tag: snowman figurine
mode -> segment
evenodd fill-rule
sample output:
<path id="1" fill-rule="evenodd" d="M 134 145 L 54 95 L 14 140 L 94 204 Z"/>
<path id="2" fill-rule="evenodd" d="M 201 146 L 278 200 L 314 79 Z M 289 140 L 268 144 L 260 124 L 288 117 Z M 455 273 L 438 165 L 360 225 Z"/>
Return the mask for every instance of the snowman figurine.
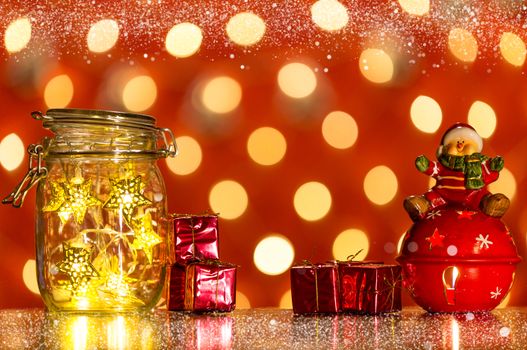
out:
<path id="1" fill-rule="evenodd" d="M 434 187 L 422 195 L 409 196 L 404 201 L 404 208 L 414 222 L 423 219 L 428 212 L 448 204 L 473 210 L 480 210 L 489 216 L 498 218 L 504 215 L 510 204 L 509 199 L 502 193 L 493 194 L 488 190 L 487 186 L 498 179 L 499 173 L 503 168 L 504 164 L 503 158 L 499 156 L 490 158 L 482 154 L 483 140 L 473 127 L 464 123 L 456 123 L 445 132 L 436 153 L 437 161 L 432 161 L 423 155 L 416 158 L 415 165 L 419 171 L 436 179 L 436 183 Z"/>

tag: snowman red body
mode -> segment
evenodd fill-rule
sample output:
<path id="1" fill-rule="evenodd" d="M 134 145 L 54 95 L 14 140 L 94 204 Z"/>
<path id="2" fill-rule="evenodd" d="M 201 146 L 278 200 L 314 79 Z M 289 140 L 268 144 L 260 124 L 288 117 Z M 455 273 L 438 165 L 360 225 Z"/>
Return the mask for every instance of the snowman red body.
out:
<path id="1" fill-rule="evenodd" d="M 463 172 L 452 170 L 444 166 L 438 161 L 429 162 L 428 168 L 422 172 L 436 179 L 437 183 L 431 190 L 423 195 L 429 201 L 430 205 L 429 211 L 449 203 L 458 203 L 477 210 L 480 203 L 484 196 L 490 193 L 487 187 L 487 185 L 497 180 L 499 175 L 497 171 L 490 170 L 487 164 L 487 161 L 483 161 L 481 165 L 482 169 L 482 180 L 484 184 L 480 189 L 459 189 L 464 186 L 465 176 Z"/>
<path id="2" fill-rule="evenodd" d="M 512 287 L 516 265 L 521 260 L 510 232 L 500 218 L 508 208 L 509 199 L 501 194 L 491 194 L 486 186 L 497 179 L 504 162 L 501 157 L 489 158 L 481 154 L 482 140 L 472 127 L 458 123 L 446 131 L 437 152 L 439 162 L 428 160 L 424 155 L 416 158 L 416 165 L 419 171 L 437 179 L 435 187 L 423 195 L 406 197 L 404 205 L 414 223 L 404 236 L 401 255 L 397 259 L 403 268 L 404 284 L 416 303 L 430 312 L 453 312 L 486 311 L 493 309 L 502 301 Z"/>

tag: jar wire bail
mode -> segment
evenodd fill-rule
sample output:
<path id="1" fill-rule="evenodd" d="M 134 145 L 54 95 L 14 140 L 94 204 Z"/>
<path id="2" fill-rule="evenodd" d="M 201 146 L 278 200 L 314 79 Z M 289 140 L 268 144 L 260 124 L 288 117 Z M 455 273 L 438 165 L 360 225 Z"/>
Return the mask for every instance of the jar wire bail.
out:
<path id="1" fill-rule="evenodd" d="M 28 171 L 22 180 L 9 195 L 2 200 L 2 204 L 10 204 L 16 208 L 20 208 L 23 204 L 26 196 L 29 190 L 36 185 L 39 181 L 47 176 L 48 172 L 47 168 L 43 164 L 43 146 L 39 144 L 33 144 L 28 147 L 27 151 L 30 156 L 29 158 Z"/>

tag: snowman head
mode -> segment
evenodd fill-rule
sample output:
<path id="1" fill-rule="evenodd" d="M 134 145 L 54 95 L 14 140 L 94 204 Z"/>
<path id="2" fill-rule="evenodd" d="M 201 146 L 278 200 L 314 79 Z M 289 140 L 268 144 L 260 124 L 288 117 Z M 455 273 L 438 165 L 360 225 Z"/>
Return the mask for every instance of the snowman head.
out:
<path id="1" fill-rule="evenodd" d="M 481 152 L 483 147 L 483 141 L 481 137 L 472 126 L 464 123 L 456 123 L 445 132 L 442 138 L 440 146 L 438 147 L 437 154 L 438 157 L 445 154 L 456 156 L 463 156 Z"/>

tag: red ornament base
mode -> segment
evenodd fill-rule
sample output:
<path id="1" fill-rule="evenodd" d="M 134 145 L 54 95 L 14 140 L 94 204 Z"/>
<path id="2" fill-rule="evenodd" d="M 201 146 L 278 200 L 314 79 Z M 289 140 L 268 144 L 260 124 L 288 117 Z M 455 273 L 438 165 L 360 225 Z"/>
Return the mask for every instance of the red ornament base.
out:
<path id="1" fill-rule="evenodd" d="M 397 259 L 403 269 L 404 285 L 416 303 L 429 312 L 449 312 L 488 311 L 499 305 L 512 286 L 516 265 L 521 259 L 518 255 L 513 239 L 504 223 L 499 219 L 487 216 L 481 212 L 453 206 L 448 206 L 428 213 L 425 218 L 413 224 L 404 237 L 401 254 Z"/>

